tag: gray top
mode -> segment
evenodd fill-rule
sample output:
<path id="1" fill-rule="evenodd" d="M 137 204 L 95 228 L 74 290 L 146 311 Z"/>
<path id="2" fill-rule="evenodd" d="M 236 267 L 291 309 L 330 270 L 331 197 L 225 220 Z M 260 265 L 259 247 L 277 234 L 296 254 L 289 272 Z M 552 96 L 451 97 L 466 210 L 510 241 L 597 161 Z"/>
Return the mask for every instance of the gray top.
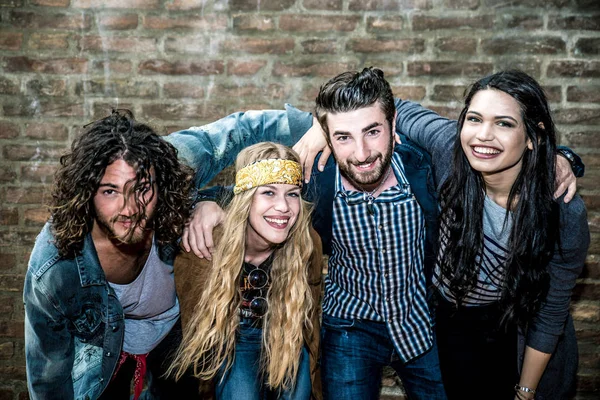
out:
<path id="1" fill-rule="evenodd" d="M 143 269 L 135 280 L 128 284 L 122 285 L 109 282 L 116 294 L 123 308 L 125 316 L 125 332 L 123 346 L 123 350 L 132 354 L 146 354 L 155 348 L 170 331 L 179 317 L 179 305 L 175 289 L 173 266 L 163 262 L 158 256 L 156 243 L 153 241 L 152 247 Z"/>
<path id="2" fill-rule="evenodd" d="M 483 214 L 483 226 L 484 234 L 482 254 L 477 256 L 476 261 L 480 268 L 476 287 L 466 296 L 462 303 L 466 306 L 478 306 L 492 303 L 499 300 L 502 294 L 502 288 L 505 277 L 505 265 L 507 250 L 507 246 L 512 226 L 512 213 L 508 212 L 508 219 L 506 210 L 485 195 Z M 433 282 L 448 301 L 455 302 L 454 296 L 450 292 L 448 279 L 440 279 L 441 271 L 439 265 L 436 265 Z M 447 242 L 447 236 L 443 230 L 440 236 L 440 255 Z"/>

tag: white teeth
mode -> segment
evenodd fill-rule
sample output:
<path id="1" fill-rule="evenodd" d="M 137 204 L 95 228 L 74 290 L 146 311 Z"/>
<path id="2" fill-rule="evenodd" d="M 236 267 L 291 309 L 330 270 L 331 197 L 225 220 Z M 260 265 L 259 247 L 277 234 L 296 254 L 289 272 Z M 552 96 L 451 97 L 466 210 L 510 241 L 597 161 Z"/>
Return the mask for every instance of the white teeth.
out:
<path id="1" fill-rule="evenodd" d="M 265 217 L 265 220 L 272 223 L 280 224 L 284 224 L 288 222 L 288 220 L 286 219 L 281 219 L 269 218 Z"/>
<path id="2" fill-rule="evenodd" d="M 487 154 L 499 154 L 500 152 L 500 150 L 495 149 L 487 147 L 473 147 L 474 151 L 478 153 Z"/>

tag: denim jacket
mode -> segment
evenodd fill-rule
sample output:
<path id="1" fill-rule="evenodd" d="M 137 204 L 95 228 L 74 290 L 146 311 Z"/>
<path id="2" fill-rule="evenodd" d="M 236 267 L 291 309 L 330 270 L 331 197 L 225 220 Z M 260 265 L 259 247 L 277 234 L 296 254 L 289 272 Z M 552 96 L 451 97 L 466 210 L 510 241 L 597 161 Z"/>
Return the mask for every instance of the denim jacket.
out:
<path id="1" fill-rule="evenodd" d="M 55 245 L 50 222 L 46 224 L 38 236 L 31 255 L 24 285 L 25 323 L 25 347 L 29 395 L 31 399 L 90 400 L 97 399 L 109 383 L 114 371 L 121 351 L 124 333 L 124 316 L 121 304 L 106 279 L 90 235 L 86 235 L 82 252 L 72 259 L 61 257 Z M 159 257 L 172 266 L 175 251 L 170 245 L 159 250 Z"/>

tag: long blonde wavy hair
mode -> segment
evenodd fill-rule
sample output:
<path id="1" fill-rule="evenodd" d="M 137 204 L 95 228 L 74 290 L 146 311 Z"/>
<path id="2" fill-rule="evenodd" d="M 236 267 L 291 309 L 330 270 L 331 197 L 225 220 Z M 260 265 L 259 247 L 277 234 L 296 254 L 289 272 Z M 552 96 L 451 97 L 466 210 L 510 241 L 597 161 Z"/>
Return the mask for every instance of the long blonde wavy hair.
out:
<path id="1" fill-rule="evenodd" d="M 239 318 L 238 309 L 241 303 L 240 278 L 243 266 L 249 213 L 256 187 L 235 196 L 227 208 L 220 242 L 216 246 L 211 270 L 207 285 L 198 302 L 189 323 L 184 329 L 183 341 L 168 372 L 180 378 L 191 365 L 195 377 L 204 380 L 214 379 L 224 362 L 227 370 L 232 366 Z M 311 318 L 314 308 L 307 275 L 313 244 L 310 234 L 310 204 L 302 200 L 299 215 L 285 242 L 274 250 L 274 256 L 270 272 L 271 284 L 267 293 L 268 307 L 263 319 L 263 339 L 261 355 L 262 370 L 270 387 L 286 389 L 293 387 L 298 371 L 302 348 L 305 342 L 304 333 L 312 329 Z M 279 158 L 299 162 L 299 156 L 291 148 L 271 142 L 262 142 L 244 149 L 238 156 L 236 162 L 236 171 L 258 160 Z"/>

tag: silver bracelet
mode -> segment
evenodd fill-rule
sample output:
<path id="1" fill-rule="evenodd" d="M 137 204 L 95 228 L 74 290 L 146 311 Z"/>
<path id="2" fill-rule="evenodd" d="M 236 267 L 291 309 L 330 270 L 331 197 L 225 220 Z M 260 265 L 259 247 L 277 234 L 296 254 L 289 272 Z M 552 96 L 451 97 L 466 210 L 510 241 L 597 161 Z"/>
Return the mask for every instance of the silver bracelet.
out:
<path id="1" fill-rule="evenodd" d="M 528 387 L 521 386 L 518 384 L 516 384 L 514 388 L 515 391 L 521 391 L 526 393 L 530 393 L 534 395 L 535 395 L 536 391 L 536 390 L 528 388 Z"/>

